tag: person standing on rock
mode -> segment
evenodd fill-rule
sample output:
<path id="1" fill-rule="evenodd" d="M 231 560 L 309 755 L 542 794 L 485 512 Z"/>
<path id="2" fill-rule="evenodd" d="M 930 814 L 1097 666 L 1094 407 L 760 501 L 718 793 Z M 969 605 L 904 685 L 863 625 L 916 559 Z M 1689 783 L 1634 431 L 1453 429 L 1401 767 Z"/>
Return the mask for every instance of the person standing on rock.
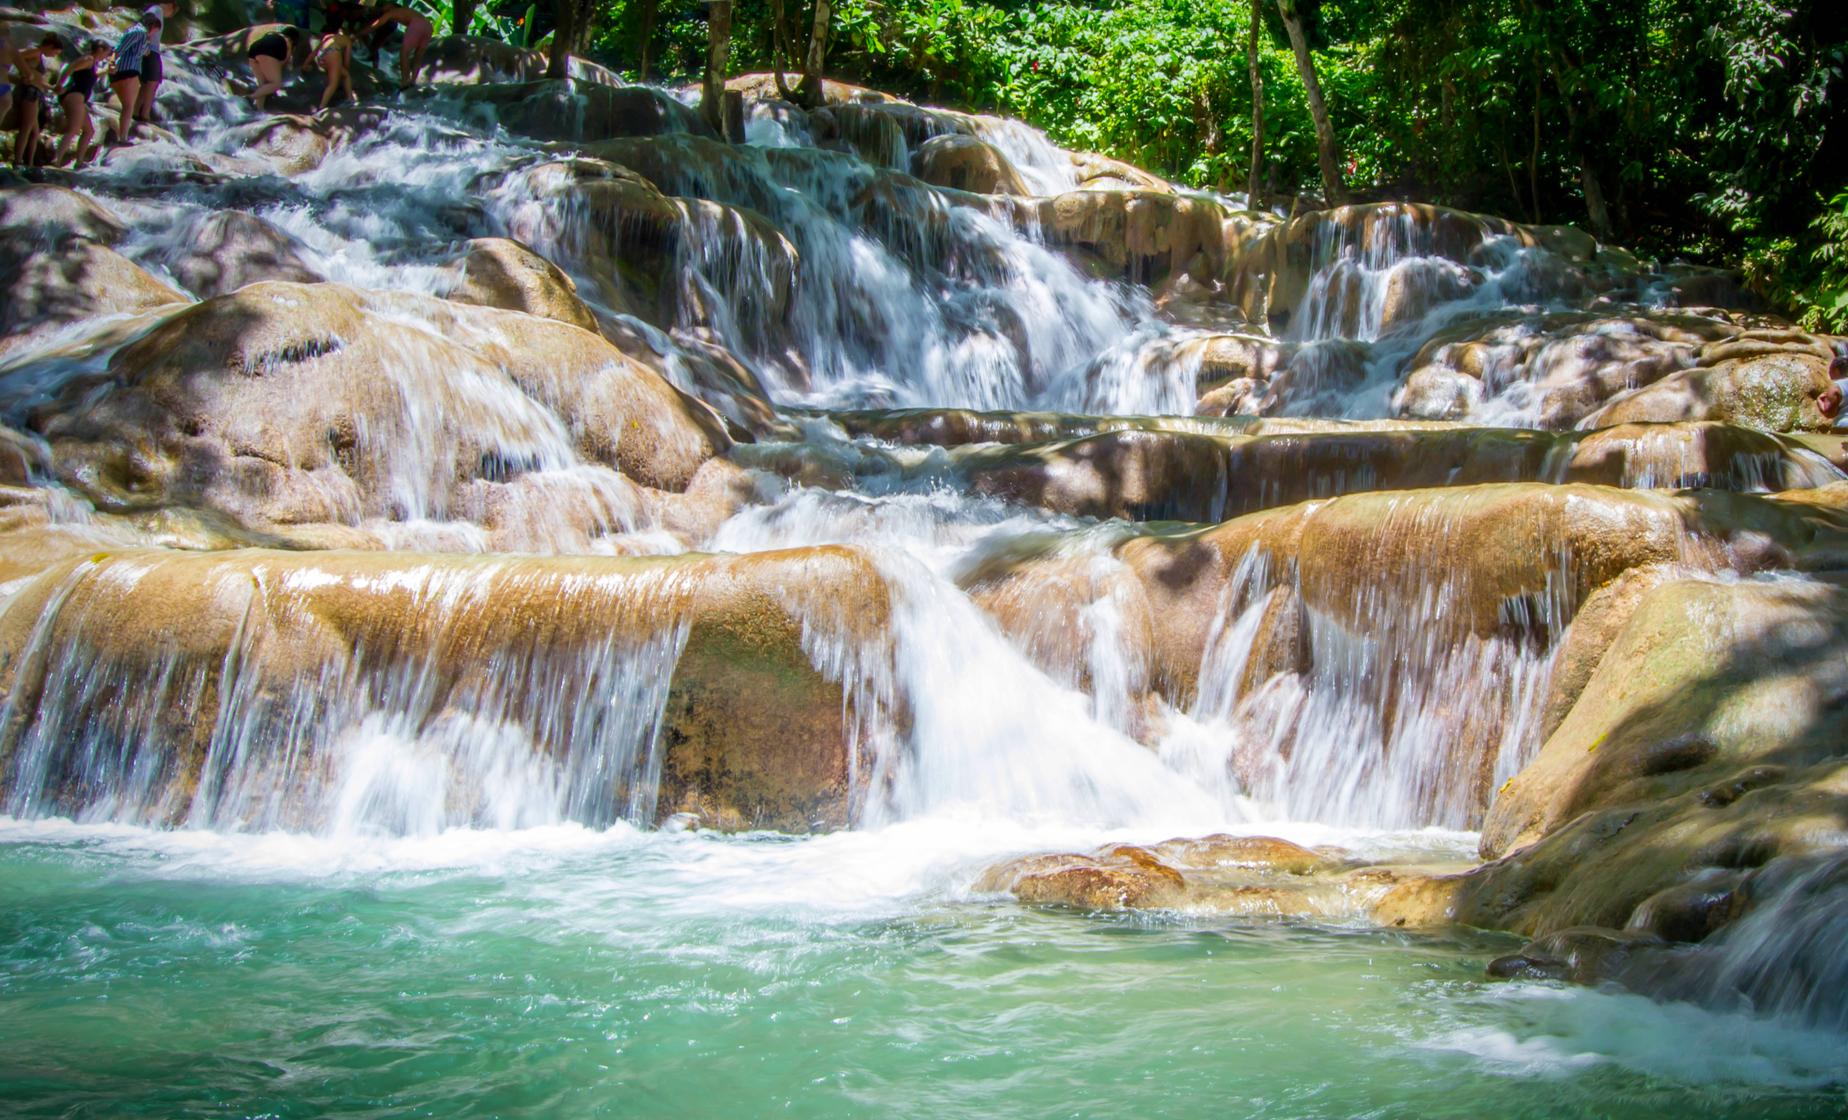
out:
<path id="1" fill-rule="evenodd" d="M 284 87 L 284 70 L 299 47 L 305 47 L 305 33 L 298 27 L 290 26 L 264 33 L 251 43 L 248 53 L 248 61 L 258 82 L 250 96 L 256 108 L 262 112 L 266 98 Z"/>
<path id="2" fill-rule="evenodd" d="M 148 49 L 140 61 L 140 87 L 134 115 L 136 121 L 152 124 L 152 112 L 157 92 L 164 76 L 161 45 L 165 22 L 176 14 L 178 9 L 177 0 L 158 0 L 143 11 L 142 22 L 148 29 Z"/>
<path id="3" fill-rule="evenodd" d="M 18 107 L 18 117 L 14 161 L 17 166 L 28 167 L 35 165 L 42 117 L 51 99 L 52 84 L 44 69 L 46 55 L 56 56 L 62 52 L 64 42 L 55 34 L 49 34 L 36 44 L 14 51 L 12 67 L 14 94 Z"/>
<path id="4" fill-rule="evenodd" d="M 87 160 L 95 135 L 90 106 L 101 66 L 108 60 L 112 50 L 104 40 L 92 39 L 82 54 L 66 68 L 60 83 L 60 104 L 64 114 L 63 134 L 53 163 L 63 164 L 69 154 L 71 167 L 81 167 Z"/>
<path id="5" fill-rule="evenodd" d="M 326 76 L 326 86 L 317 110 L 326 110 L 343 88 L 346 100 L 357 100 L 352 84 L 351 61 L 352 38 L 340 26 L 334 25 L 323 35 L 315 52 L 310 56 L 305 65 L 309 66 L 320 65 Z"/>
<path id="6" fill-rule="evenodd" d="M 360 34 L 362 38 L 385 28 L 392 23 L 402 23 L 405 29 L 399 53 L 400 89 L 408 89 L 413 84 L 421 65 L 422 56 L 432 36 L 433 26 L 429 19 L 413 9 L 397 4 L 387 4 L 376 19 Z"/>
<path id="7" fill-rule="evenodd" d="M 120 104 L 121 110 L 115 133 L 115 143 L 130 144 L 141 90 L 141 75 L 143 62 L 149 50 L 149 17 L 145 14 L 117 43 L 109 88 Z"/>

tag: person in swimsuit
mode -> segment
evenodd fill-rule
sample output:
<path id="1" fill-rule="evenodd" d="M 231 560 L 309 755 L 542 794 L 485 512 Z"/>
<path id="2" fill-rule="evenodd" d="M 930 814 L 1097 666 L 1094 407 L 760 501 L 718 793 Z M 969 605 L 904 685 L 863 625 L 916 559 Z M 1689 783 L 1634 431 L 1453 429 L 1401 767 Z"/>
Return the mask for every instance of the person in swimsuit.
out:
<path id="1" fill-rule="evenodd" d="M 404 24 L 405 31 L 399 54 L 400 89 L 407 89 L 412 85 L 421 65 L 422 56 L 431 39 L 433 28 L 430 20 L 417 11 L 399 4 L 387 3 L 379 15 L 361 34 L 369 35 L 393 22 Z"/>
<path id="2" fill-rule="evenodd" d="M 285 67 L 293 58 L 296 49 L 304 43 L 304 33 L 299 27 L 289 26 L 267 32 L 257 38 L 249 46 L 248 61 L 259 83 L 250 95 L 255 107 L 261 111 L 268 96 L 280 90 L 284 84 L 283 74 Z"/>
<path id="3" fill-rule="evenodd" d="M 54 163 L 63 164 L 69 154 L 72 167 L 81 167 L 87 159 L 95 134 L 90 107 L 100 68 L 110 56 L 112 50 L 104 40 L 92 39 L 82 54 L 66 68 L 60 83 L 60 104 L 64 113 L 64 128 Z"/>
<path id="4" fill-rule="evenodd" d="M 57 34 L 49 34 L 36 44 L 15 51 L 13 57 L 13 86 L 18 108 L 18 117 L 14 161 L 17 166 L 29 167 L 35 164 L 43 109 L 48 102 L 52 87 L 43 65 L 45 57 L 62 54 L 63 42 Z"/>
<path id="5" fill-rule="evenodd" d="M 172 18 L 178 9 L 177 0 L 158 0 L 143 12 L 142 22 L 147 28 L 148 49 L 140 61 L 140 86 L 134 114 L 135 121 L 151 123 L 154 101 L 164 75 L 164 69 L 161 52 L 161 40 L 166 20 Z"/>
<path id="6" fill-rule="evenodd" d="M 339 90 L 344 89 L 346 100 L 357 100 L 352 84 L 351 67 L 352 38 L 337 25 L 323 35 L 315 52 L 307 61 L 308 66 L 319 65 L 326 74 L 326 87 L 318 108 L 324 111 L 332 103 Z"/>
<path id="7" fill-rule="evenodd" d="M 142 65 L 149 50 L 150 15 L 144 13 L 140 21 L 125 34 L 115 47 L 115 57 L 109 87 L 121 106 L 121 111 L 115 132 L 115 142 L 121 144 L 130 143 L 140 101 Z M 158 17 L 151 17 L 154 23 L 160 22 Z"/>

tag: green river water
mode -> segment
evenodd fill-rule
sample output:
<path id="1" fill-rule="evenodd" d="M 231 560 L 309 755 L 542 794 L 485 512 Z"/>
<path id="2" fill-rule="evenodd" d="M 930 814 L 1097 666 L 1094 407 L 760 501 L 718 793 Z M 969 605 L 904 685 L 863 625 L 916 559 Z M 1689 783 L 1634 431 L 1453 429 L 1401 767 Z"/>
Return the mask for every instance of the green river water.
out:
<path id="1" fill-rule="evenodd" d="M 377 841 L 155 832 L 54 822 L 8 823 L 0 829 L 0 1112 L 15 1116 L 714 1116 L 1280 1117 L 1833 1116 L 1848 1110 L 1848 1052 L 1839 1037 L 1615 993 L 1485 980 L 1484 961 L 1517 942 L 1481 934 L 1436 936 L 1183 916 L 1160 918 L 1040 911 L 967 893 L 982 851 L 1025 841 L 977 837 L 948 824 L 804 840 L 559 829 Z"/>

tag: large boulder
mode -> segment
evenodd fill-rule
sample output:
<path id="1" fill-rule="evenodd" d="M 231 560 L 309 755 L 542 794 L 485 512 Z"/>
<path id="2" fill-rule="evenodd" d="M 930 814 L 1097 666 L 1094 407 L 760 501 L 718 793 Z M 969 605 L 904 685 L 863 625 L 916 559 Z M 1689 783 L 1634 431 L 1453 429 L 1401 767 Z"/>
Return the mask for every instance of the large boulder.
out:
<path id="1" fill-rule="evenodd" d="M 370 293 L 331 284 L 259 283 L 181 310 L 116 352 L 98 385 L 80 377 L 32 415 L 32 424 L 50 444 L 56 475 L 107 509 L 186 505 L 218 510 L 247 526 L 482 515 L 483 488 L 516 482 L 536 472 L 549 478 L 588 464 L 622 471 L 610 484 L 683 490 L 701 464 L 729 444 L 711 413 L 588 331 L 547 319 L 398 293 Z"/>
<path id="2" fill-rule="evenodd" d="M 1069 192 L 1040 202 L 1032 218 L 1049 242 L 1076 252 L 1100 274 L 1155 286 L 1183 273 L 1204 280 L 1216 277 L 1224 266 L 1226 246 L 1224 227 L 1228 216 L 1223 207 L 1209 199 L 1150 190 L 1085 190 Z"/>
<path id="3" fill-rule="evenodd" d="M 236 210 L 220 210 L 204 215 L 190 226 L 182 248 L 164 262 L 175 279 L 195 295 L 203 298 L 230 293 L 248 284 L 261 281 L 312 283 L 324 279 L 308 261 L 306 246 L 259 216 Z"/>
<path id="4" fill-rule="evenodd" d="M 441 294 L 455 302 L 520 311 L 594 331 L 598 321 L 577 295 L 576 283 L 555 265 L 519 242 L 501 238 L 483 238 L 470 241 L 451 271 L 451 285 Z"/>
<path id="5" fill-rule="evenodd" d="M 43 186 L 0 190 L 0 227 L 7 235 L 0 242 L 0 357 L 60 329 L 93 317 L 139 313 L 186 301 L 185 296 L 109 246 L 123 235 L 123 225 L 101 206 L 67 189 Z"/>
<path id="6" fill-rule="evenodd" d="M 1770 431 L 1826 431 L 1834 426 L 1842 411 L 1843 395 L 1834 378 L 1848 374 L 1848 358 L 1827 357 L 1802 349 L 1789 349 L 1723 360 L 1713 365 L 1677 373 L 1642 389 L 1621 396 L 1579 422 L 1584 428 L 1626 423 L 1657 423 L 1687 420 L 1717 420 Z"/>
<path id="7" fill-rule="evenodd" d="M 849 824 L 855 704 L 805 653 L 811 632 L 845 643 L 878 642 L 889 612 L 886 586 L 864 557 L 844 549 L 665 559 L 462 557 L 392 553 L 97 551 L 52 563 L 0 612 L 0 683 L 20 721 L 0 759 L 0 796 L 20 812 L 78 814 L 108 798 L 118 819 L 231 828 L 432 830 L 458 826 L 512 827 L 568 820 L 599 826 L 624 816 L 646 826 L 683 811 L 719 827 L 803 830 Z"/>
<path id="8" fill-rule="evenodd" d="M 1839 1018 L 1845 1013 L 1831 939 L 1819 939 L 1818 916 L 1838 922 L 1843 904 L 1848 761 L 1835 715 L 1848 700 L 1848 593 L 1832 581 L 1651 579 L 1618 595 L 1578 660 L 1595 662 L 1538 758 L 1500 791 L 1483 830 L 1482 848 L 1494 862 L 1441 882 L 1431 896 L 1439 912 L 1454 920 L 1527 934 L 1536 941 L 1492 965 L 1494 973 L 1593 981 L 1617 980 L 1662 994 L 1715 1000 L 1753 999 L 1759 1009 Z"/>
<path id="9" fill-rule="evenodd" d="M 1116 844 L 1092 852 L 1033 855 L 1006 861 L 986 869 L 974 886 L 977 891 L 1010 894 L 1020 902 L 1090 911 L 1177 910 L 1238 916 L 1349 921 L 1372 918 L 1388 896 L 1431 880 L 1444 866 L 1403 860 L 1365 866 L 1337 849 L 1314 850 L 1275 837 L 1218 835 L 1196 838 L 1178 838 L 1147 846 Z"/>
<path id="10" fill-rule="evenodd" d="M 1006 158 L 992 145 L 976 137 L 958 134 L 945 134 L 926 141 L 911 155 L 911 172 L 920 179 L 937 186 L 983 194 L 1028 195 L 1032 193 Z"/>

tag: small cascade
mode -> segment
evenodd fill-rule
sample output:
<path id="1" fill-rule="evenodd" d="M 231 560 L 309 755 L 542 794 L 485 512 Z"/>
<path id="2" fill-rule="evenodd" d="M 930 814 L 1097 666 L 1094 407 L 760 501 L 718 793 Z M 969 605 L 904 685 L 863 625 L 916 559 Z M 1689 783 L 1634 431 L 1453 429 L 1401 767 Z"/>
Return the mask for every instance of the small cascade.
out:
<path id="1" fill-rule="evenodd" d="M 1837 854 L 1803 858 L 1760 874 L 1752 887 L 1752 907 L 1744 917 L 1664 967 L 1669 974 L 1662 982 L 1667 991 L 1711 1005 L 1746 1009 L 1760 1015 L 1777 1016 L 1834 1032 L 1848 1032 L 1848 863 Z"/>
<path id="2" fill-rule="evenodd" d="M 6 812 L 15 816 L 69 815 L 88 820 L 219 829 L 420 835 L 457 827 L 520 828 L 574 821 L 600 827 L 618 820 L 653 823 L 661 773 L 661 714 L 687 632 L 684 591 L 670 579 L 620 586 L 585 581 L 551 602 L 549 625 L 529 625 L 527 634 L 483 632 L 482 619 L 503 616 L 523 579 L 518 561 L 437 566 L 393 565 L 370 575 L 300 563 L 213 563 L 200 574 L 209 594 L 246 602 L 229 632 L 175 634 L 158 649 L 115 638 L 118 614 L 160 597 L 163 583 L 197 564 L 131 556 L 81 563 L 51 595 L 20 658 L 4 714 Z M 379 631 L 339 637 L 342 625 L 373 626 L 360 614 L 340 620 L 346 598 L 384 596 L 400 604 Z M 606 631 L 557 642 L 566 615 L 588 610 L 612 622 Z"/>

